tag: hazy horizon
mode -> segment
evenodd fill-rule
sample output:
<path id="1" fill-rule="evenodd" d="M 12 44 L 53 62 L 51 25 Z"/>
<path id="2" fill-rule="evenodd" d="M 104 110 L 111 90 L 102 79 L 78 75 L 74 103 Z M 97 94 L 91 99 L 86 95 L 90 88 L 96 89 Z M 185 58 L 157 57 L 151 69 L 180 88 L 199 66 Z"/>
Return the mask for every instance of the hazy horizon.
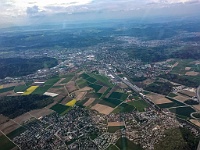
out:
<path id="1" fill-rule="evenodd" d="M 150 18 L 162 18 L 167 17 L 188 18 L 192 16 L 198 16 L 200 13 L 200 0 L 145 0 L 141 1 L 137 0 L 90 0 L 61 0 L 57 2 L 52 1 L 20 0 L 2 0 L 0 3 L 1 12 L 0 15 L 0 28 L 5 28 L 13 26 L 17 26 L 46 24 L 50 23 L 51 24 L 58 23 L 67 24 L 81 22 L 91 22 L 107 20 L 132 19 L 148 20 Z"/>

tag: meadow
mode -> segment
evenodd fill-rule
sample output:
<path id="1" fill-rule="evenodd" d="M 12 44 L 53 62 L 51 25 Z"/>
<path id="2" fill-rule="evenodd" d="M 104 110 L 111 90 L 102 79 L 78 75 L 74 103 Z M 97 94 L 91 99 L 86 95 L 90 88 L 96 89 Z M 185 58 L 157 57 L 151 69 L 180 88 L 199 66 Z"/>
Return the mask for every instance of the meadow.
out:
<path id="1" fill-rule="evenodd" d="M 149 105 L 143 100 L 137 100 L 129 102 L 128 103 L 128 104 L 134 106 L 139 112 L 143 112 L 145 108 L 147 108 Z"/>

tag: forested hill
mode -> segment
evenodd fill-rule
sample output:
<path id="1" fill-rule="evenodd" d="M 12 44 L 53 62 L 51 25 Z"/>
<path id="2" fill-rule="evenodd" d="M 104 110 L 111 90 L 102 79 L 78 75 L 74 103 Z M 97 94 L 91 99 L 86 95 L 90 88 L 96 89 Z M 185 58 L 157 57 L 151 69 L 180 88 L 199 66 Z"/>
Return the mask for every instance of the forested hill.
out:
<path id="1" fill-rule="evenodd" d="M 58 63 L 56 59 L 47 57 L 42 57 L 44 58 L 32 58 L 28 59 L 18 58 L 12 58 L 0 59 L 0 70 L 1 70 L 0 74 L 0 78 L 11 77 L 15 77 L 27 75 L 33 73 L 38 70 L 41 69 L 46 68 L 50 68 L 56 66 Z"/>
<path id="2" fill-rule="evenodd" d="M 144 62 L 150 62 L 148 63 L 155 62 L 164 61 L 164 60 L 172 58 L 188 59 L 192 59 L 197 60 L 200 58 L 200 46 L 190 46 L 180 47 L 174 46 L 169 45 L 169 46 L 150 47 L 128 47 L 122 48 L 124 47 L 114 48 L 110 48 L 110 51 L 116 52 L 114 51 L 118 50 L 127 52 L 130 58 L 135 58 L 140 59 Z"/>
<path id="3" fill-rule="evenodd" d="M 42 95 L 29 95 L 25 96 L 18 96 L 4 97 L 0 97 L 0 114 L 2 114 L 10 118 L 14 118 L 27 112 L 31 110 L 36 109 L 42 108 L 53 102 L 53 99 L 50 97 Z"/>

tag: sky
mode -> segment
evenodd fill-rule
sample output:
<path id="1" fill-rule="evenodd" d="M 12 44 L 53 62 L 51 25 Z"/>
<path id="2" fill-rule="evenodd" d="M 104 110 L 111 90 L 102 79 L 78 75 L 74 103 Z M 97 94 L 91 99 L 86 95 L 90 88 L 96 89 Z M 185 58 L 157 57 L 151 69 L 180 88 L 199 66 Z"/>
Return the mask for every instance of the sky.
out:
<path id="1" fill-rule="evenodd" d="M 146 18 L 156 16 L 185 16 L 196 15 L 200 14 L 200 0 L 0 0 L 0 27 L 6 27 L 18 25 L 24 25 L 46 23 L 50 22 L 52 23 L 59 22 L 63 21 L 67 23 L 70 22 L 90 21 L 95 20 L 112 19 L 133 18 Z"/>

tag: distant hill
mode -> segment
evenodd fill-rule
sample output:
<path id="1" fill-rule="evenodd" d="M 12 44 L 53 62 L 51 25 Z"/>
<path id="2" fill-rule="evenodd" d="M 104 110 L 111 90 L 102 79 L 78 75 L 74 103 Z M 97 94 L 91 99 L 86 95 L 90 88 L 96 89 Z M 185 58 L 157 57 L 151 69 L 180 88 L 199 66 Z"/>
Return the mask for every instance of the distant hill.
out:
<path id="1" fill-rule="evenodd" d="M 18 58 L 12 58 L 0 59 L 0 77 L 1 79 L 7 77 L 15 77 L 27 75 L 33 73 L 38 70 L 41 69 L 46 68 L 50 68 L 56 66 L 58 63 L 56 59 L 47 57 L 42 57 L 44 58 L 32 58 L 28 59 Z"/>

